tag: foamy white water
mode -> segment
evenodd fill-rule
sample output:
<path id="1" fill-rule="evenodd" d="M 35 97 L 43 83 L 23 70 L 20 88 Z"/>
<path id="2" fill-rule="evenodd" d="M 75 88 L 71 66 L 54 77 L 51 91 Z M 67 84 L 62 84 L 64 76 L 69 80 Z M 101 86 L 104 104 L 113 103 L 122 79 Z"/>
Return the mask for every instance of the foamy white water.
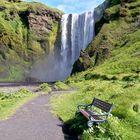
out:
<path id="1" fill-rule="evenodd" d="M 67 64 L 64 63 L 68 63 L 72 66 L 74 63 L 78 58 L 81 50 L 86 48 L 91 41 L 93 40 L 94 36 L 94 23 L 95 25 L 94 18 L 94 11 L 90 11 L 82 14 L 66 14 L 62 16 L 61 24 L 62 29 L 61 42 L 61 52 L 62 58 L 63 56 L 62 62 L 64 66 L 64 68 Z"/>

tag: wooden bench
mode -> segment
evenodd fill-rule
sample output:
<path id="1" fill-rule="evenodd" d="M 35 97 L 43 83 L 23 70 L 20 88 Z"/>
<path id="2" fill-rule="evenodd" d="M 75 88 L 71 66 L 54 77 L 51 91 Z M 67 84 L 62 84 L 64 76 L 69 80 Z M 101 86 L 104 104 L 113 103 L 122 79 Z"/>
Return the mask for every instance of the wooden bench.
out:
<path id="1" fill-rule="evenodd" d="M 96 98 L 94 98 L 91 104 L 84 104 L 78 105 L 78 109 L 80 113 L 81 112 L 88 120 L 88 126 L 91 127 L 94 125 L 92 124 L 98 125 L 98 124 L 103 122 L 107 122 L 107 119 L 112 110 L 113 105 L 111 104 Z M 100 114 L 99 112 L 100 110 Z"/>

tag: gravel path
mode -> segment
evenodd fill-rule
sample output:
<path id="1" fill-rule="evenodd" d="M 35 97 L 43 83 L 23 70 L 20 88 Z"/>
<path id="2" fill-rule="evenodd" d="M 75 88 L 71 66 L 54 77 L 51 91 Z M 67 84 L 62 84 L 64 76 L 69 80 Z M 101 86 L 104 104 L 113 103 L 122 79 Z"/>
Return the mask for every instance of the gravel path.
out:
<path id="1" fill-rule="evenodd" d="M 4 121 L 0 121 L 0 140 L 64 140 L 64 136 L 62 130 L 62 124 L 57 117 L 53 116 L 50 111 L 51 111 L 50 102 L 50 96 L 52 95 L 40 95 L 19 109 L 14 116 L 9 119 Z"/>
<path id="2" fill-rule="evenodd" d="M 20 86 L 16 86 L 14 87 L 15 86 L 11 87 L 10 86 L 8 87 L 0 87 L 0 92 L 7 94 L 13 93 L 23 88 L 27 88 L 29 90 L 33 92 L 34 91 L 39 87 L 35 85 L 36 86 L 22 86 L 18 87 Z"/>

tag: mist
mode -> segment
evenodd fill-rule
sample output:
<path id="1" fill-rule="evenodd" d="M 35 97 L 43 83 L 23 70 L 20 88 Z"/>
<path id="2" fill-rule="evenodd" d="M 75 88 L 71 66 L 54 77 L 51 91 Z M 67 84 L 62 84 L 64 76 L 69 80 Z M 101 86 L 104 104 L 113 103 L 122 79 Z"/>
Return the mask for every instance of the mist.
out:
<path id="1" fill-rule="evenodd" d="M 40 81 L 48 82 L 52 82 L 60 80 L 64 80 L 66 78 L 70 75 L 73 68 L 73 65 L 78 58 L 79 58 L 81 50 L 86 48 L 90 42 L 94 39 L 95 35 L 95 23 L 101 19 L 103 15 L 104 11 L 107 7 L 109 1 L 105 1 L 102 5 L 100 5 L 92 11 L 88 11 L 84 13 L 80 14 L 65 14 L 62 16 L 61 23 L 61 38 L 59 39 L 59 43 L 54 47 L 54 51 L 42 58 L 36 62 L 34 64 L 31 71 L 30 72 L 28 77 L 30 77 Z"/>

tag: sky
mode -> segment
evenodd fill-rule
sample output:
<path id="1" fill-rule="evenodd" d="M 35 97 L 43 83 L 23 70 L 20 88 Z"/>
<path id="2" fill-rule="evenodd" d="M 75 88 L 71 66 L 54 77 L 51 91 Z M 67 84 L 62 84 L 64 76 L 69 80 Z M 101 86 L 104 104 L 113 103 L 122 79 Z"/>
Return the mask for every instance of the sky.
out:
<path id="1" fill-rule="evenodd" d="M 59 9 L 65 12 L 66 13 L 81 13 L 85 11 L 92 10 L 104 1 L 105 0 L 26 0 L 29 1 L 37 1 L 43 3 L 52 7 L 58 8 Z"/>

